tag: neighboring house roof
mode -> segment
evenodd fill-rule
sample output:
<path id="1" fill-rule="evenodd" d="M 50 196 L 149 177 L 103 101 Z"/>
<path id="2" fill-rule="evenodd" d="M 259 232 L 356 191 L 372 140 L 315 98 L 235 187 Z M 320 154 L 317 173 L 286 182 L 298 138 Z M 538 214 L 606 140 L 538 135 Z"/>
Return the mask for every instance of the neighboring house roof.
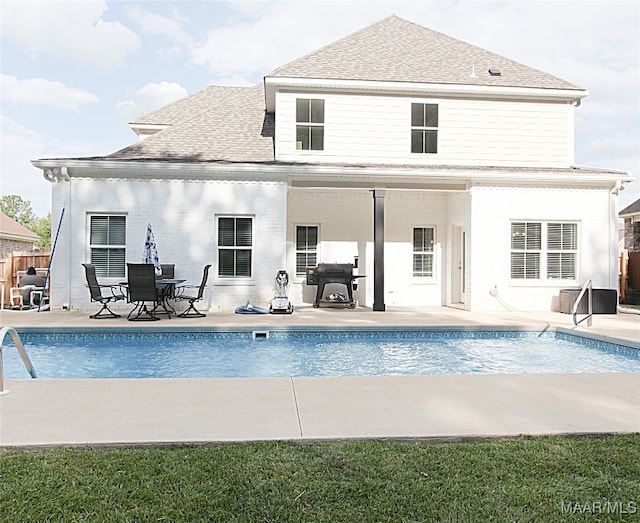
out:
<path id="1" fill-rule="evenodd" d="M 16 221 L 0 211 L 0 238 L 26 242 L 27 243 L 33 243 L 39 239 L 39 236 Z"/>
<path id="2" fill-rule="evenodd" d="M 640 199 L 639 199 L 634 202 L 619 212 L 619 217 L 624 217 L 636 215 L 640 215 Z"/>
<path id="3" fill-rule="evenodd" d="M 564 80 L 483 49 L 392 15 L 374 24 L 274 70 L 266 77 L 402 82 L 477 85 L 579 90 L 583 89 Z M 501 75 L 491 75 L 488 69 L 498 69 Z"/>

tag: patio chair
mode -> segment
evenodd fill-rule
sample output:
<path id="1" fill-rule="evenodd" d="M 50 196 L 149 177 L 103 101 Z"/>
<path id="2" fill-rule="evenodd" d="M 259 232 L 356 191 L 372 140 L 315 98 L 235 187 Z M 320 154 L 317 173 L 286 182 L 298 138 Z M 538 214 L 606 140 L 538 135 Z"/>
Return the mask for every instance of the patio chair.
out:
<path id="1" fill-rule="evenodd" d="M 153 264 L 147 264 L 127 263 L 128 301 L 131 303 L 135 303 L 135 307 L 131 310 L 127 317 L 128 321 L 153 321 L 161 319 L 155 313 L 155 309 L 160 305 L 161 299 L 156 283 L 155 269 Z M 148 308 L 147 303 L 152 304 L 152 309 Z"/>
<path id="2" fill-rule="evenodd" d="M 173 279 L 175 276 L 175 264 L 161 264 L 161 275 L 157 277 L 159 278 L 164 279 Z"/>
<path id="3" fill-rule="evenodd" d="M 205 314 L 197 310 L 194 304 L 203 299 L 204 291 L 208 279 L 208 275 L 211 264 L 204 266 L 202 279 L 200 285 L 183 285 L 176 289 L 175 299 L 187 301 L 189 302 L 188 308 L 177 316 L 181 317 L 205 317 Z"/>
<path id="4" fill-rule="evenodd" d="M 89 318 L 98 319 L 122 317 L 114 312 L 108 307 L 110 303 L 125 299 L 125 296 L 120 286 L 116 285 L 109 285 L 99 284 L 97 280 L 95 267 L 92 264 L 82 263 L 85 270 L 86 281 L 90 291 L 91 301 L 100 303 L 103 307 L 96 313 L 89 316 Z M 108 290 L 107 295 L 103 294 L 103 289 Z"/>

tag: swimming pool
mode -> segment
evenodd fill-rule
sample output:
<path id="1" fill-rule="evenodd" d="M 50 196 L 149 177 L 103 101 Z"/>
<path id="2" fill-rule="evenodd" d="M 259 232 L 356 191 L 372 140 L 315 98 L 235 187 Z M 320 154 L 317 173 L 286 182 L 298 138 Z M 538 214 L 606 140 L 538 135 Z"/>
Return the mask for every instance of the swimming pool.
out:
<path id="1" fill-rule="evenodd" d="M 22 332 L 20 336 L 40 378 L 157 378 L 353 376 L 464 374 L 515 374 L 605 372 L 640 372 L 640 349 L 557 332 L 462 330 L 458 331 L 424 330 L 357 329 L 348 331 L 316 330 L 293 330 L 224 332 L 220 331 L 198 332 L 82 331 Z M 4 374 L 7 379 L 25 378 L 29 376 L 11 340 L 7 339 L 4 345 Z"/>

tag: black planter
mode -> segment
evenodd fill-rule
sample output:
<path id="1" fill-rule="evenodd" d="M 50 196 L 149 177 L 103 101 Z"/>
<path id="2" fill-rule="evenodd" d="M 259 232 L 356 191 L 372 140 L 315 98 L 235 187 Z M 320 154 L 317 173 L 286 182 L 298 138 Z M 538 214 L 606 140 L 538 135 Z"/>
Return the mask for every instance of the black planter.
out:
<path id="1" fill-rule="evenodd" d="M 617 314 L 618 297 L 616 289 L 604 289 L 594 288 L 592 291 L 592 312 L 595 314 Z M 562 289 L 560 292 L 560 312 L 568 314 L 572 314 L 574 305 L 582 289 Z M 588 297 L 586 292 L 581 301 L 577 312 L 580 314 L 588 314 Z"/>

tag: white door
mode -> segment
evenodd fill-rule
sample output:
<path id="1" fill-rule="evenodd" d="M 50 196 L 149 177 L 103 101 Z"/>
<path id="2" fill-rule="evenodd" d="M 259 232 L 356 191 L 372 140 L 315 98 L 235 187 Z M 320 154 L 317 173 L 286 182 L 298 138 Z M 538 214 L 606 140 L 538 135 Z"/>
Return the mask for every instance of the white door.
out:
<path id="1" fill-rule="evenodd" d="M 466 237 L 466 233 L 463 227 L 457 226 L 453 226 L 453 233 L 452 258 L 452 292 L 451 294 L 452 304 L 463 304 L 465 293 L 465 279 Z"/>

